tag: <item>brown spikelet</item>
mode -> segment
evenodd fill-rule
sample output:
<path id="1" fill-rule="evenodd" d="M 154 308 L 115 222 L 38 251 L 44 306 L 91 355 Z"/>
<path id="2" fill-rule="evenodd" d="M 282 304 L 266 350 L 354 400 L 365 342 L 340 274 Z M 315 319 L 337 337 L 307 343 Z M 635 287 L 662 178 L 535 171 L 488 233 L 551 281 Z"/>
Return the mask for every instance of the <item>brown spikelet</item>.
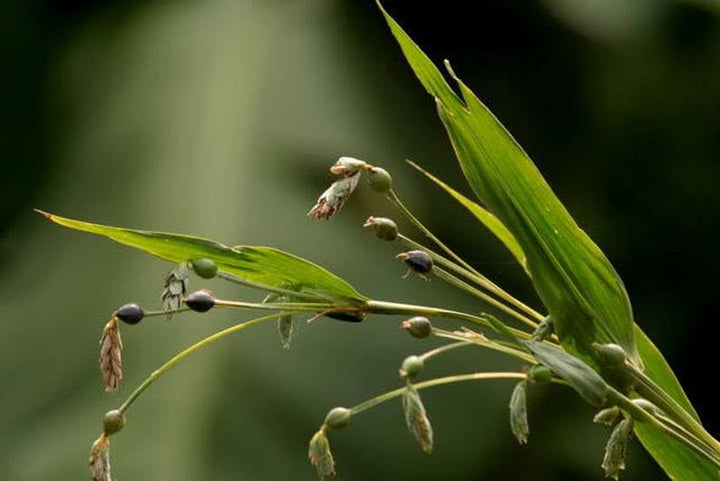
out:
<path id="1" fill-rule="evenodd" d="M 102 434 L 92 445 L 88 464 L 92 473 L 92 481 L 111 481 L 109 453 L 110 442 L 108 438 L 105 434 Z"/>
<path id="2" fill-rule="evenodd" d="M 103 332 L 100 342 L 101 348 L 99 362 L 105 389 L 106 392 L 112 392 L 117 389 L 123 376 L 122 367 L 122 341 L 119 329 L 117 317 L 113 317 L 105 326 Z"/>

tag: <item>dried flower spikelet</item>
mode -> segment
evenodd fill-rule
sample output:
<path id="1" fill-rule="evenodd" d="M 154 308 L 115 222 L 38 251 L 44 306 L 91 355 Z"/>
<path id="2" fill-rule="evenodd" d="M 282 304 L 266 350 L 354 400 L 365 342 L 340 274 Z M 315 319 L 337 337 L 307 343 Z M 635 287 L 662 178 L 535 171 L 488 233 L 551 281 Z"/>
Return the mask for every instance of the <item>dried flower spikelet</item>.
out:
<path id="1" fill-rule="evenodd" d="M 320 429 L 311 439 L 309 445 L 308 458 L 316 470 L 321 480 L 326 476 L 336 476 L 335 463 L 330 448 L 329 442 L 326 433 L 326 427 L 323 425 Z"/>
<path id="2" fill-rule="evenodd" d="M 333 174 L 345 176 L 352 175 L 362 170 L 366 170 L 370 167 L 367 163 L 361 160 L 351 157 L 344 156 L 339 158 L 338 161 L 329 169 Z"/>
<path id="3" fill-rule="evenodd" d="M 283 349 L 289 349 L 294 329 L 293 315 L 285 314 L 278 317 L 277 326 L 280 339 Z M 263 304 L 270 303 L 286 303 L 291 301 L 290 297 L 276 293 L 269 293 L 263 301 Z"/>
<path id="4" fill-rule="evenodd" d="M 166 277 L 164 283 L 164 290 L 161 297 L 163 308 L 167 313 L 167 319 L 171 321 L 172 315 L 172 311 L 176 311 L 181 307 L 182 299 L 187 295 L 189 280 L 189 271 L 186 262 L 182 262 L 174 269 L 169 272 Z"/>
<path id="5" fill-rule="evenodd" d="M 99 363 L 106 392 L 114 392 L 118 387 L 123 376 L 122 365 L 122 352 L 123 346 L 118 323 L 117 317 L 113 317 L 104 327 L 102 336 L 100 342 L 101 347 L 100 352 Z"/>
<path id="6" fill-rule="evenodd" d="M 520 444 L 527 444 L 529 429 L 527 417 L 526 392 L 526 381 L 519 382 L 513 391 L 509 405 L 510 409 L 510 424 L 512 432 Z"/>
<path id="7" fill-rule="evenodd" d="M 625 463 L 628 443 L 633 430 L 633 423 L 631 419 L 625 418 L 616 425 L 607 443 L 603 460 L 602 467 L 607 477 L 617 480 L 621 472 L 626 467 Z"/>
<path id="8" fill-rule="evenodd" d="M 433 431 L 425 409 L 419 394 L 415 387 L 409 383 L 402 397 L 402 405 L 408 429 L 415 438 L 424 452 L 431 454 L 433 447 Z"/>
<path id="9" fill-rule="evenodd" d="M 92 481 L 112 481 L 110 463 L 109 452 L 110 442 L 108 437 L 103 433 L 97 440 L 95 440 L 91 448 L 88 464 L 92 474 Z"/>
<path id="10" fill-rule="evenodd" d="M 357 172 L 348 175 L 335 182 L 318 198 L 317 202 L 308 213 L 308 216 L 314 219 L 330 219 L 335 213 L 339 212 L 342 207 L 357 186 L 361 174 Z"/>
<path id="11" fill-rule="evenodd" d="M 593 419 L 593 423 L 604 424 L 609 426 L 614 424 L 617 419 L 621 414 L 620 408 L 618 406 L 614 406 L 609 408 L 603 409 L 596 414 Z"/>

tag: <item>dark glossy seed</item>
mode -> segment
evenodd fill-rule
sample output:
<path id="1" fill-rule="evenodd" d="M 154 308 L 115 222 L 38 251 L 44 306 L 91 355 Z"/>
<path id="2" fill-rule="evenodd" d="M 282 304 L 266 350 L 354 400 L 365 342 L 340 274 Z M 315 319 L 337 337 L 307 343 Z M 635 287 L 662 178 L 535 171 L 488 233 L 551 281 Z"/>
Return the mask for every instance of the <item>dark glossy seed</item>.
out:
<path id="1" fill-rule="evenodd" d="M 126 323 L 131 325 L 139 323 L 143 319 L 144 315 L 144 311 L 138 304 L 134 303 L 130 303 L 124 305 L 117 310 L 115 314 L 116 317 Z"/>
<path id="2" fill-rule="evenodd" d="M 421 274 L 426 274 L 431 272 L 433 268 L 433 261 L 429 254 L 424 251 L 418 250 L 414 250 L 406 252 L 397 255 L 397 258 L 402 260 L 414 271 Z"/>
<path id="3" fill-rule="evenodd" d="M 205 290 L 199 290 L 189 295 L 184 301 L 187 306 L 194 311 L 202 313 L 206 312 L 213 308 L 215 304 L 215 299 L 213 295 L 209 292 Z"/>
<path id="4" fill-rule="evenodd" d="M 406 320 L 401 323 L 401 328 L 405 329 L 413 336 L 417 338 L 424 338 L 428 336 L 432 331 L 432 325 L 430 321 L 425 317 L 420 316 L 416 316 Z"/>

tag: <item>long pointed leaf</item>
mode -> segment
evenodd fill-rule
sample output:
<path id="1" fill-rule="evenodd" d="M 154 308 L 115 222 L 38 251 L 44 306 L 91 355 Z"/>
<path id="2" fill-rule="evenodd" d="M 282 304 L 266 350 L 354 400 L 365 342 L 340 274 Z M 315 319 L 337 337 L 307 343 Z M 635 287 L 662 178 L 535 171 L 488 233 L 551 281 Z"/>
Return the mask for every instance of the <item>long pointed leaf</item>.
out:
<path id="1" fill-rule="evenodd" d="M 252 246 L 241 246 L 229 247 L 211 240 L 193 236 L 113 227 L 65 218 L 44 212 L 38 211 L 48 219 L 62 226 L 107 237 L 119 243 L 139 249 L 167 261 L 181 262 L 199 258 L 208 258 L 214 261 L 220 271 L 229 273 L 247 281 L 268 286 L 315 294 L 322 297 L 352 304 L 362 304 L 366 298 L 345 281 L 319 266 L 296 256 L 270 247 Z"/>
<path id="2" fill-rule="evenodd" d="M 436 98 L 438 111 L 448 133 L 465 175 L 474 191 L 487 207 L 510 231 L 527 257 L 527 266 L 539 294 L 551 315 L 564 347 L 595 364 L 595 353 L 591 346 L 593 342 L 612 342 L 621 345 L 636 364 L 641 365 L 634 340 L 633 317 L 629 301 L 621 280 L 603 253 L 577 225 L 524 151 L 493 115 L 462 82 L 456 79 L 463 100 L 455 94 L 438 69 L 389 15 L 383 10 L 385 17 L 407 60 L 428 92 Z"/>
<path id="3" fill-rule="evenodd" d="M 413 162 L 408 160 L 407 162 L 446 192 L 468 210 L 473 216 L 487 227 L 505 246 L 512 254 L 518 262 L 527 272 L 526 257 L 519 244 L 512 234 L 499 219 L 486 209 L 477 203 L 469 199 L 432 174 L 422 168 Z"/>

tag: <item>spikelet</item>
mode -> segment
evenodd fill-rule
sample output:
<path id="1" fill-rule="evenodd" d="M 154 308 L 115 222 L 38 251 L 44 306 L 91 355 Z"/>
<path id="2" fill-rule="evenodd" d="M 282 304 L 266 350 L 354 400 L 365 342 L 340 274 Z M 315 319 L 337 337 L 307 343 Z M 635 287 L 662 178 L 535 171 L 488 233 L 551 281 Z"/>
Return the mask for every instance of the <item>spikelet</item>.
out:
<path id="1" fill-rule="evenodd" d="M 123 347 L 117 317 L 113 317 L 105 326 L 103 332 L 100 342 L 101 347 L 99 361 L 100 369 L 103 379 L 104 387 L 106 392 L 114 392 L 118 387 L 123 376 L 122 365 L 122 351 Z"/>

